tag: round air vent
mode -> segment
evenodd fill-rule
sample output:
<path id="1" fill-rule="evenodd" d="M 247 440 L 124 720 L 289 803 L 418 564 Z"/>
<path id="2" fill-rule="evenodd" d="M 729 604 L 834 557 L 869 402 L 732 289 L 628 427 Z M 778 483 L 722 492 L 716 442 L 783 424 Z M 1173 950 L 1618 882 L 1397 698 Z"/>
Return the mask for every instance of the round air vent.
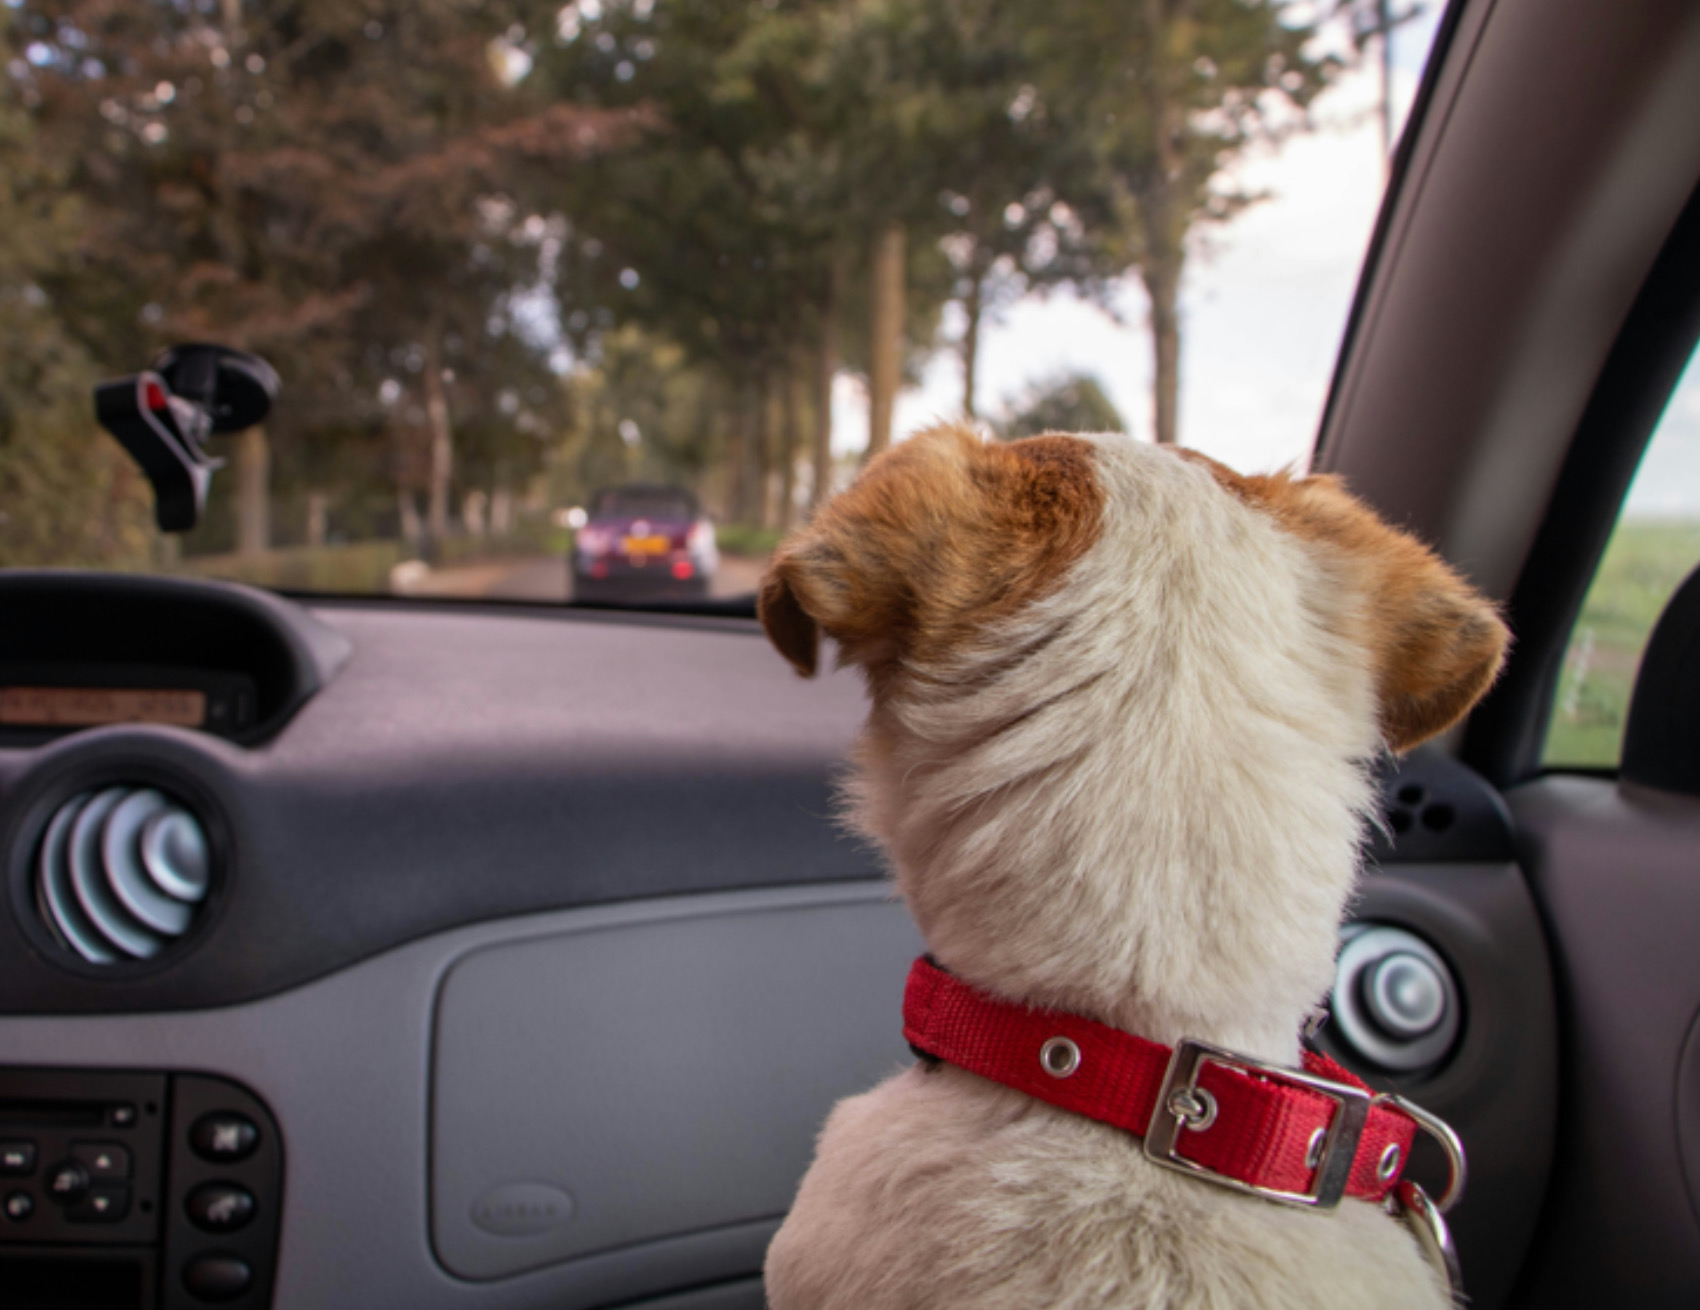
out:
<path id="1" fill-rule="evenodd" d="M 198 818 L 180 802 L 156 788 L 112 785 L 85 792 L 64 803 L 51 817 L 41 842 L 34 871 L 35 895 L 42 914 L 63 944 L 87 962 L 104 964 L 152 958 L 188 932 L 209 889 L 210 863 L 207 836 Z"/>
<path id="2" fill-rule="evenodd" d="M 1334 1026 L 1346 1045 L 1388 1071 L 1411 1072 L 1436 1065 L 1451 1048 L 1462 1024 L 1459 987 L 1449 966 L 1427 942 L 1405 929 L 1384 924 L 1354 924 L 1345 929 L 1330 1006 Z"/>

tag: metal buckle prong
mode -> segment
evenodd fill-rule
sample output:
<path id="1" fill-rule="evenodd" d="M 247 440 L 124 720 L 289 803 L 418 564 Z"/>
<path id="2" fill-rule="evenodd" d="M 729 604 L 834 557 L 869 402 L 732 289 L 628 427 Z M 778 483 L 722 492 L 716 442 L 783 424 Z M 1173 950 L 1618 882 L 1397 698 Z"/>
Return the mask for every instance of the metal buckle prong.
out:
<path id="1" fill-rule="evenodd" d="M 1373 1098 L 1369 1091 L 1303 1072 L 1250 1059 L 1188 1038 L 1176 1045 L 1144 1141 L 1144 1153 L 1153 1163 L 1216 1183 L 1221 1186 L 1285 1204 L 1326 1210 L 1336 1208 L 1344 1194 Z M 1199 1071 L 1207 1063 L 1262 1075 L 1281 1082 L 1297 1084 L 1334 1100 L 1338 1106 L 1321 1144 L 1311 1191 L 1296 1193 L 1261 1187 L 1221 1174 L 1177 1154 L 1186 1119 L 1169 1108 L 1176 1093 L 1195 1093 Z"/>

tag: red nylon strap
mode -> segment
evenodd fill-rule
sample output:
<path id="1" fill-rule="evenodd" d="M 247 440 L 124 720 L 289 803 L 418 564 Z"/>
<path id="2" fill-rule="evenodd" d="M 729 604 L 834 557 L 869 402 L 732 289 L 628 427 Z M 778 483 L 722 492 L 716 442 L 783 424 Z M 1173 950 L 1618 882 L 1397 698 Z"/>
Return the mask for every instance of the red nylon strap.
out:
<path id="1" fill-rule="evenodd" d="M 904 1001 L 904 1038 L 927 1054 L 1061 1108 L 1145 1137 L 1173 1054 L 1171 1048 L 1072 1014 L 1031 1009 L 988 997 L 921 958 L 911 968 Z M 1196 1086 L 1210 1092 L 1219 1106 L 1216 1121 L 1204 1131 L 1182 1131 L 1177 1149 L 1182 1158 L 1253 1186 L 1290 1193 L 1307 1192 L 1316 1180 L 1306 1160 L 1315 1130 L 1329 1127 L 1339 1103 L 1311 1088 L 1210 1062 L 1200 1069 Z M 1399 1183 L 1418 1127 L 1413 1119 L 1388 1105 L 1370 1109 L 1353 1162 L 1346 1195 L 1380 1201 Z M 1040 1060 L 1041 1047 L 1055 1036 L 1070 1039 L 1080 1050 L 1079 1068 L 1065 1078 L 1047 1074 Z M 1306 1072 L 1361 1089 L 1365 1084 L 1330 1059 L 1306 1053 Z M 1379 1163 L 1388 1145 L 1399 1146 L 1399 1167 L 1385 1180 L 1377 1176 Z"/>

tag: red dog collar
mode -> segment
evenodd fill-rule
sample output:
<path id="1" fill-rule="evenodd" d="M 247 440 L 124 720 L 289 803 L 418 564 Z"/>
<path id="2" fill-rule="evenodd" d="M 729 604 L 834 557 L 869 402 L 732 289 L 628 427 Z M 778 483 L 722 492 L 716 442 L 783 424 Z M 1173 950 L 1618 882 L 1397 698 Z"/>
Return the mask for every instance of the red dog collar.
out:
<path id="1" fill-rule="evenodd" d="M 1303 1072 L 1272 1066 L 1188 1040 L 1173 1049 L 1076 1015 L 1031 1009 L 986 996 L 922 958 L 911 967 L 904 1002 L 904 1035 L 916 1051 L 1143 1138 L 1146 1155 L 1156 1163 L 1276 1201 L 1328 1209 L 1344 1195 L 1382 1202 L 1398 1187 L 1419 1127 L 1439 1138 L 1452 1163 L 1452 1180 L 1434 1208 L 1445 1212 L 1463 1189 L 1462 1147 L 1445 1124 L 1395 1096 L 1376 1093 L 1331 1059 L 1306 1052 Z"/>

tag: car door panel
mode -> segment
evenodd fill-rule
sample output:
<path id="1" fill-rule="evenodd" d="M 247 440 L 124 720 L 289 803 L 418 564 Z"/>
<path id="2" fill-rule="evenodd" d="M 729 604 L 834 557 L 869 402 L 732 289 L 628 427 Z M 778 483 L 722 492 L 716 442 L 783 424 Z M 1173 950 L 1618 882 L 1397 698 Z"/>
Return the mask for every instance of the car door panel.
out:
<path id="1" fill-rule="evenodd" d="M 1700 1227 L 1693 1145 L 1698 1086 L 1687 1067 L 1700 1000 L 1700 955 L 1694 942 L 1700 907 L 1695 851 L 1700 847 L 1700 800 L 1600 778 L 1551 774 L 1507 794 L 1517 820 L 1523 860 L 1547 925 L 1564 1021 L 1559 1144 L 1548 1205 L 1517 1304 L 1546 1306 L 1595 1305 L 1631 1297 L 1644 1306 L 1692 1306 L 1700 1292 Z"/>

